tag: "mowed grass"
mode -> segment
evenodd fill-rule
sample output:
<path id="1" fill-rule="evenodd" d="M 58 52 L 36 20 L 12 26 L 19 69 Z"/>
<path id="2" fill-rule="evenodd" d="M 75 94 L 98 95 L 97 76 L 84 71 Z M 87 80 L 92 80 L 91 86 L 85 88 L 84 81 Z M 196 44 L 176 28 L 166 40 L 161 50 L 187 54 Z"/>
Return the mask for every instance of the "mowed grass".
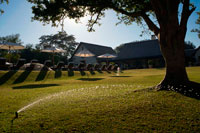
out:
<path id="1" fill-rule="evenodd" d="M 21 71 L 15 72 L 0 72 L 0 132 L 200 132 L 200 101 L 171 91 L 155 91 L 147 89 L 159 83 L 165 75 L 165 69 L 138 69 L 136 70 L 128 70 L 124 71 L 117 76 L 114 72 L 109 73 L 105 72 L 101 73 L 95 71 L 95 75 L 88 72 L 87 71 L 85 76 L 81 76 L 80 72 L 74 72 L 74 76 L 68 76 L 68 72 L 64 71 L 60 72 L 55 72 L 51 71 L 42 73 L 37 71 L 29 73 Z M 191 80 L 200 83 L 200 67 L 191 67 L 186 69 Z M 15 112 L 28 105 L 30 105 L 19 113 L 19 118 L 12 120 L 15 116 Z"/>

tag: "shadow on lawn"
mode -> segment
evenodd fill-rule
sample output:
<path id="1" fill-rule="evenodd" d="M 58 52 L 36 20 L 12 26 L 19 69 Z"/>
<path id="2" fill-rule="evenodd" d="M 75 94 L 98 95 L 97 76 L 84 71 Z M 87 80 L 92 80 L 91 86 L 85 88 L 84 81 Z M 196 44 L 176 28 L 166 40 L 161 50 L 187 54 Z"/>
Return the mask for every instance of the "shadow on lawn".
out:
<path id="1" fill-rule="evenodd" d="M 74 76 L 74 71 L 72 70 L 68 70 L 68 76 Z"/>
<path id="2" fill-rule="evenodd" d="M 15 84 L 16 84 L 24 82 L 25 80 L 32 71 L 32 69 L 28 68 L 27 67 L 23 73 L 21 73 L 21 75 L 12 83 Z"/>
<path id="3" fill-rule="evenodd" d="M 85 76 L 86 74 L 86 72 L 82 70 L 78 71 L 80 72 L 81 76 Z M 88 72 L 92 75 L 95 75 L 95 72 L 91 70 Z"/>
<path id="4" fill-rule="evenodd" d="M 191 81 L 190 80 L 187 84 L 179 85 L 175 86 L 177 85 L 170 86 L 172 85 L 168 85 L 166 89 L 158 89 L 157 86 L 148 88 L 141 89 L 135 90 L 134 89 L 133 93 L 137 92 L 150 91 L 173 91 L 187 97 L 193 98 L 199 100 L 200 100 L 200 83 L 195 82 Z"/>
<path id="5" fill-rule="evenodd" d="M 43 67 L 37 77 L 35 81 L 39 81 L 44 80 L 45 76 L 47 75 L 48 69 L 45 67 Z"/>
<path id="6" fill-rule="evenodd" d="M 190 83 L 185 84 L 180 87 L 181 86 L 174 86 L 174 87 L 169 89 L 169 90 L 177 92 L 185 96 L 193 98 L 200 100 L 200 83 L 195 82 L 191 81 L 188 82 Z"/>
<path id="7" fill-rule="evenodd" d="M 89 81 L 96 81 L 104 79 L 105 78 L 80 78 L 76 80 Z"/>
<path id="8" fill-rule="evenodd" d="M 10 79 L 17 71 L 15 70 L 11 70 L 13 71 L 9 71 L 3 75 L 0 79 L 0 85 L 4 84 L 4 83 Z"/>
<path id="9" fill-rule="evenodd" d="M 82 70 L 79 71 L 82 77 L 83 76 L 87 74 Z"/>
<path id="10" fill-rule="evenodd" d="M 62 75 L 62 71 L 60 70 L 56 70 L 55 73 L 55 78 L 60 78 Z"/>
<path id="11" fill-rule="evenodd" d="M 29 89 L 42 88 L 55 86 L 59 86 L 59 84 L 28 84 L 30 85 L 25 85 L 13 87 L 13 89 Z"/>

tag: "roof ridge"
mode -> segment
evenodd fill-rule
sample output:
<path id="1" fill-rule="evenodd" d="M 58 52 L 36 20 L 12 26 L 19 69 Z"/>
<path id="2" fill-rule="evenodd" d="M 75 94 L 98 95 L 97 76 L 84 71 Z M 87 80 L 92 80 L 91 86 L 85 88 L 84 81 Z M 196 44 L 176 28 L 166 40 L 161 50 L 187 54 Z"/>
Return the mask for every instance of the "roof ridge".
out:
<path id="1" fill-rule="evenodd" d="M 149 41 L 158 41 L 158 39 L 153 40 L 149 39 L 150 40 L 144 40 L 138 41 L 134 41 L 126 43 L 124 43 L 124 45 L 129 44 L 139 45 L 139 43 L 141 43 Z"/>
<path id="2" fill-rule="evenodd" d="M 102 47 L 112 48 L 112 47 L 100 45 L 91 43 L 83 42 L 78 43 L 81 44 L 81 43 L 84 44 L 92 45 Z"/>

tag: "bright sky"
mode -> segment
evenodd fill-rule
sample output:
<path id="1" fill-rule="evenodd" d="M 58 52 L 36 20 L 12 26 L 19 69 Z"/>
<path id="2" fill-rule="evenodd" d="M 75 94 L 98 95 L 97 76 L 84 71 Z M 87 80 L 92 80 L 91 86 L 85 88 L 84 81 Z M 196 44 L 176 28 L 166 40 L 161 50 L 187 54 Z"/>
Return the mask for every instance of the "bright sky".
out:
<path id="1" fill-rule="evenodd" d="M 75 36 L 77 42 L 85 42 L 103 45 L 110 46 L 114 48 L 120 44 L 138 40 L 150 39 L 150 36 L 146 35 L 140 38 L 140 36 L 142 29 L 134 23 L 133 25 L 129 26 L 122 24 L 117 26 L 115 25 L 118 21 L 116 15 L 113 11 L 107 11 L 105 18 L 103 18 L 101 22 L 103 24 L 100 26 L 95 26 L 96 32 L 88 32 L 86 25 L 85 27 L 86 22 L 86 18 L 83 18 L 82 24 L 77 24 L 72 20 L 65 20 L 65 25 L 64 29 L 67 33 Z M 57 31 L 61 31 L 61 27 L 52 27 L 49 25 L 43 26 L 42 23 L 37 21 L 31 22 L 31 16 L 33 16 L 31 8 L 31 4 L 24 0 L 10 0 L 8 5 L 4 4 L 0 6 L 1 9 L 4 9 L 5 13 L 2 15 L 0 15 L 0 36 L 4 36 L 19 33 L 22 41 L 23 45 L 30 44 L 35 44 L 39 43 L 39 38 L 43 35 L 55 34 Z M 188 31 L 186 37 L 186 41 L 190 41 L 194 43 L 194 45 L 199 46 L 200 44 L 200 40 L 196 33 L 189 32 L 194 28 L 199 26 L 195 24 L 197 17 L 195 12 L 200 10 L 200 0 L 190 0 L 194 2 L 197 8 L 190 18 L 188 24 Z"/>

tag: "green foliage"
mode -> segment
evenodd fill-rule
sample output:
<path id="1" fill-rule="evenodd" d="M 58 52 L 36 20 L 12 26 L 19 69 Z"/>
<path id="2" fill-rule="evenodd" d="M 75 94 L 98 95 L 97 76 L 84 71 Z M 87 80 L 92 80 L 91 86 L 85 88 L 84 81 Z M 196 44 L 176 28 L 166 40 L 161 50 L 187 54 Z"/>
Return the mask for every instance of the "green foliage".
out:
<path id="1" fill-rule="evenodd" d="M 34 49 L 32 44 L 27 44 L 25 47 L 25 49 L 21 50 L 21 54 L 20 52 L 21 58 L 27 59 L 25 60 L 28 62 L 29 62 L 33 59 L 37 59 L 40 63 L 44 63 L 44 61 L 50 59 L 49 56 L 49 54 L 47 53 L 43 53 L 39 51 L 41 50 L 35 49 Z"/>
<path id="2" fill-rule="evenodd" d="M 53 23 L 53 26 L 55 26 L 61 22 L 65 17 L 74 18 L 77 22 L 82 17 L 86 16 L 87 15 L 91 16 L 91 18 L 88 22 L 87 26 L 89 31 L 94 31 L 93 26 L 95 24 L 100 24 L 101 17 L 104 17 L 105 13 L 106 10 L 111 9 L 112 9 L 118 13 L 128 12 L 128 14 L 134 12 L 147 12 L 151 11 L 152 8 L 149 0 L 142 1 L 140 0 L 133 0 L 135 1 L 127 0 L 114 0 L 110 1 L 104 0 L 69 0 L 67 1 L 63 0 L 55 1 L 31 0 L 27 0 L 35 5 L 31 7 L 33 11 L 34 17 L 31 19 L 41 21 L 46 24 Z M 118 16 L 120 21 L 124 21 L 126 24 L 130 24 L 134 21 L 140 23 L 141 21 L 141 17 L 139 16 L 134 18 L 126 14 L 125 14 L 121 16 L 120 15 Z"/>
<path id="3" fill-rule="evenodd" d="M 9 52 L 6 50 L 0 50 L 0 54 L 3 58 L 4 57 L 9 60 L 10 58 L 11 62 L 16 62 L 20 57 L 21 56 L 17 53 L 16 52 L 15 50 L 12 50 L 11 53 L 7 53 Z M 10 42 L 15 43 L 22 44 L 22 42 L 20 38 L 20 34 L 12 34 L 14 35 L 9 35 L 4 37 L 0 37 L 0 43 L 6 42 Z"/>
<path id="4" fill-rule="evenodd" d="M 148 65 L 153 65 L 153 63 L 154 65 L 153 60 L 148 60 Z"/>
<path id="5" fill-rule="evenodd" d="M 7 50 L 0 50 L 0 54 L 2 57 L 6 57 L 8 60 L 10 56 L 10 58 L 12 62 L 16 62 L 18 60 L 16 59 L 22 58 L 26 59 L 27 62 L 29 62 L 33 59 L 37 59 L 40 63 L 44 63 L 45 60 L 52 60 L 52 54 L 46 53 L 41 52 L 40 50 L 46 47 L 51 47 L 49 46 L 55 45 L 56 47 L 60 47 L 67 51 L 66 54 L 62 55 L 63 54 L 56 54 L 55 57 L 55 63 L 56 63 L 61 60 L 64 61 L 66 61 L 68 57 L 70 57 L 75 49 L 77 45 L 77 44 L 73 35 L 69 35 L 65 32 L 58 32 L 57 34 L 53 35 L 45 35 L 41 37 L 40 38 L 40 44 L 36 45 L 36 49 L 33 48 L 33 44 L 28 44 L 24 47 L 26 48 L 17 52 L 20 54 L 16 54 L 14 49 L 10 52 L 13 54 L 8 54 Z M 12 34 L 14 35 L 9 35 L 4 37 L 0 37 L 0 43 L 7 42 L 11 42 L 15 43 L 22 44 L 22 42 L 19 34 Z"/>
<path id="6" fill-rule="evenodd" d="M 116 53 L 119 53 L 121 51 L 125 44 L 121 44 L 115 48 Z"/>
<path id="7" fill-rule="evenodd" d="M 9 0 L 0 0 L 0 5 L 4 3 L 5 1 L 8 5 L 9 1 Z M 3 14 L 4 12 L 5 11 L 0 8 L 0 14 Z"/>
<path id="8" fill-rule="evenodd" d="M 73 35 L 69 35 L 64 31 L 61 32 L 57 32 L 59 33 L 52 35 L 54 34 L 50 35 L 44 35 L 39 38 L 40 42 L 40 43 L 36 45 L 36 48 L 39 49 L 44 49 L 48 47 L 52 47 L 54 46 L 60 48 L 61 48 L 67 52 L 63 53 L 66 59 L 67 58 L 71 57 L 71 56 L 75 50 L 75 49 L 78 44 L 75 40 L 75 37 Z"/>
<path id="9" fill-rule="evenodd" d="M 185 49 L 195 49 L 196 47 L 192 42 L 188 41 L 186 42 L 185 43 Z"/>
<path id="10" fill-rule="evenodd" d="M 14 63 L 15 63 L 19 60 L 17 59 L 20 59 L 20 54 L 16 53 L 7 53 L 4 57 L 8 60 L 9 60 Z"/>
<path id="11" fill-rule="evenodd" d="M 196 19 L 196 23 L 199 27 L 197 30 L 197 28 L 192 30 L 192 32 L 197 32 L 199 39 L 200 37 L 200 12 L 197 12 L 198 16 L 199 16 L 197 20 Z"/>
<path id="12" fill-rule="evenodd" d="M 13 35 L 9 35 L 4 37 L 0 37 L 0 43 L 6 42 L 10 42 L 15 43 L 22 44 L 22 42 L 20 38 L 20 34 L 11 34 Z"/>

